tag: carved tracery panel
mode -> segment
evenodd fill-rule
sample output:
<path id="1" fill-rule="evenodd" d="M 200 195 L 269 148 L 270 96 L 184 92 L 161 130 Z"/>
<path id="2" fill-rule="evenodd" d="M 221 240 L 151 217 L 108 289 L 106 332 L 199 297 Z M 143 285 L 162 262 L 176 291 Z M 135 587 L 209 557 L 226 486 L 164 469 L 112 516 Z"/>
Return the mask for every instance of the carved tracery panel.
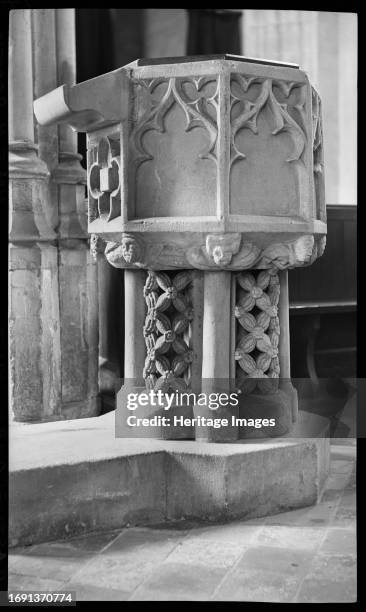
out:
<path id="1" fill-rule="evenodd" d="M 88 179 L 89 201 L 89 223 L 99 218 L 105 221 L 109 221 L 121 215 L 120 161 L 120 149 L 119 134 L 115 136 L 109 136 L 101 137 L 98 143 L 90 147 L 88 151 Z"/>
<path id="2" fill-rule="evenodd" d="M 207 146 L 203 149 L 199 157 L 216 160 L 217 120 L 218 98 L 218 89 L 216 77 L 202 76 L 195 77 L 140 79 L 134 79 L 135 88 L 142 88 L 145 93 L 145 104 L 140 103 L 141 108 L 146 107 L 141 117 L 135 117 L 136 125 L 131 135 L 131 139 L 134 150 L 134 162 L 137 167 L 146 161 L 152 159 L 152 155 L 147 149 L 143 141 L 143 137 L 148 130 L 155 130 L 162 133 L 166 131 L 166 116 L 171 107 L 176 104 L 180 107 L 185 116 L 187 132 L 196 127 L 204 128 L 207 132 L 209 139 Z M 204 87 L 211 82 L 216 86 L 214 92 L 211 96 L 204 93 Z M 163 86 L 163 93 L 154 98 L 156 88 Z M 136 113 L 142 110 L 137 108 Z"/>
<path id="3" fill-rule="evenodd" d="M 251 130 L 254 134 L 258 134 L 258 117 L 262 110 L 267 107 L 271 111 L 272 119 L 272 134 L 276 135 L 283 131 L 289 133 L 293 144 L 293 150 L 286 161 L 291 162 L 301 160 L 307 140 L 306 134 L 303 128 L 305 107 L 305 90 L 303 85 L 295 82 L 289 82 L 267 78 L 252 77 L 236 74 L 231 77 L 231 109 L 239 105 L 239 112 L 231 123 L 231 165 L 240 159 L 245 159 L 245 154 L 238 149 L 235 140 L 237 133 L 244 128 Z M 259 85 L 259 91 L 255 99 L 250 98 L 249 91 L 252 85 Z M 290 105 L 289 96 L 294 89 L 299 90 L 298 100 Z M 282 95 L 283 101 L 274 93 L 277 88 Z"/>
<path id="4" fill-rule="evenodd" d="M 129 186 L 130 218 L 148 218 L 152 216 L 165 217 L 169 210 L 169 216 L 192 216 L 200 214 L 214 214 L 216 195 L 216 172 L 218 129 L 218 99 L 219 81 L 216 75 L 193 77 L 158 77 L 150 79 L 133 79 L 134 93 L 133 112 L 129 142 Z"/>
<path id="5" fill-rule="evenodd" d="M 309 147 L 311 135 L 307 133 L 307 123 L 306 119 L 308 96 L 304 83 L 234 73 L 231 77 L 230 94 L 230 170 L 231 190 L 230 211 L 239 215 L 243 209 L 253 214 L 273 214 L 274 208 L 277 215 L 303 214 L 302 208 L 311 196 L 307 178 L 311 162 L 309 154 Z M 281 184 L 275 179 L 281 174 Z M 298 208 L 293 207 L 296 201 Z"/>

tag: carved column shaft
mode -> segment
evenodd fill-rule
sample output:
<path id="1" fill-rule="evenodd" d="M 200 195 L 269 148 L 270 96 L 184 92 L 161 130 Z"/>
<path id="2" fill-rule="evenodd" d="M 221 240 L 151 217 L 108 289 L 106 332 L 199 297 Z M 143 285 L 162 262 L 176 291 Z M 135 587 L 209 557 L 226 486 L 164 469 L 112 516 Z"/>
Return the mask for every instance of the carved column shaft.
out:
<path id="1" fill-rule="evenodd" d="M 33 94 L 33 80 L 31 26 L 31 10 L 13 10 L 10 14 L 9 59 L 9 192 L 10 196 L 9 261 L 9 342 L 10 364 L 10 402 L 11 418 L 21 421 L 59 418 L 61 393 L 57 249 L 55 245 L 55 234 L 50 226 L 47 211 L 49 195 L 48 186 L 49 173 L 46 165 L 37 155 L 34 140 L 34 129 L 32 108 Z"/>
<path id="2" fill-rule="evenodd" d="M 33 98 L 32 72 L 31 65 L 31 13 L 29 9 L 27 10 L 13 10 L 10 14 L 9 43 L 9 141 L 27 141 L 32 143 L 34 139 L 33 116 L 32 108 Z M 29 70 L 23 71 L 24 64 Z"/>
<path id="3" fill-rule="evenodd" d="M 297 393 L 291 383 L 290 343 L 289 299 L 288 272 L 289 271 L 285 270 L 279 273 L 280 285 L 280 295 L 278 311 L 280 329 L 279 346 L 279 352 L 280 374 L 281 378 L 279 386 L 292 396 L 292 421 L 296 422 L 298 414 L 298 410 Z"/>
<path id="4" fill-rule="evenodd" d="M 146 315 L 146 306 L 144 298 L 144 290 L 146 279 L 146 273 L 143 271 L 125 271 L 125 278 L 125 360 L 124 377 L 130 384 L 140 386 L 144 384 L 143 375 L 143 367 L 140 366 L 145 363 L 146 355 L 146 349 L 143 331 Z M 130 308 L 129 304 L 134 304 L 134 309 Z"/>
<path id="5" fill-rule="evenodd" d="M 202 389 L 207 395 L 219 393 L 229 394 L 232 389 L 232 345 L 233 339 L 231 334 L 232 308 L 232 273 L 220 271 L 216 272 L 205 272 L 203 277 L 204 292 L 202 354 Z M 231 425 L 219 429 L 198 427 L 196 431 L 196 437 L 205 439 L 214 442 L 229 442 L 238 439 L 237 427 Z M 195 414 L 208 417 L 227 418 L 231 424 L 231 417 L 236 415 L 238 411 L 234 408 L 221 407 L 213 411 L 206 407 L 202 408 L 196 405 Z"/>
<path id="6" fill-rule="evenodd" d="M 60 292 L 60 328 L 63 413 L 69 418 L 93 416 L 99 413 L 98 383 L 98 295 L 97 264 L 89 250 L 85 193 L 86 174 L 80 163 L 81 157 L 77 152 L 77 134 L 67 125 L 59 125 L 58 130 L 58 164 L 51 175 L 58 188 L 58 210 L 59 214 L 58 237 Z M 75 83 L 76 61 L 75 34 L 75 9 L 56 9 L 55 14 L 57 78 L 58 85 L 66 84 L 71 86 Z"/>
<path id="7" fill-rule="evenodd" d="M 75 85 L 76 73 L 76 50 L 75 27 L 75 9 L 56 9 L 56 38 L 57 60 L 57 79 L 58 85 L 64 84 L 71 85 Z M 61 125 L 58 127 L 59 135 L 59 149 L 62 155 L 67 152 L 72 153 L 77 152 L 77 133 L 72 130 L 67 125 Z"/>
<path id="8" fill-rule="evenodd" d="M 57 72 L 72 85 L 75 74 L 74 10 L 36 9 L 31 10 L 13 10 L 10 14 L 9 75 L 9 101 L 10 247 L 10 318 L 11 408 L 17 421 L 52 420 L 94 415 L 98 413 L 98 319 L 96 265 L 89 254 L 85 200 L 86 173 L 80 166 L 76 137 L 68 125 L 61 127 L 59 139 L 57 126 L 33 125 L 32 100 L 58 85 Z"/>
<path id="9" fill-rule="evenodd" d="M 56 9 L 35 9 L 31 11 L 32 23 L 33 74 L 33 97 L 36 98 L 42 95 L 51 88 L 57 87 L 56 42 Z M 58 164 L 58 126 L 42 126 L 37 123 L 35 127 L 35 133 L 38 146 L 39 156 L 47 165 L 51 172 Z"/>
<path id="10" fill-rule="evenodd" d="M 111 266 L 104 255 L 104 246 L 97 255 L 98 278 L 99 342 L 99 388 L 102 403 L 115 406 L 115 394 L 120 385 L 120 381 L 123 376 L 124 352 L 124 329 L 121 325 L 124 311 L 124 272 Z"/>
<path id="11" fill-rule="evenodd" d="M 289 300 L 288 277 L 288 271 L 284 270 L 279 275 L 280 284 L 279 315 L 280 336 L 279 339 L 279 357 L 281 377 L 285 379 L 290 379 L 291 375 L 290 360 L 290 341 L 289 318 Z"/>
<path id="12" fill-rule="evenodd" d="M 57 87 L 56 48 L 55 15 L 56 9 L 35 9 L 31 11 L 32 23 L 33 78 L 33 97 L 37 98 L 52 87 Z M 58 164 L 58 126 L 42 126 L 36 123 L 35 128 L 35 137 L 38 147 L 38 156 L 46 163 L 51 175 Z M 46 214 L 52 228 L 56 229 L 59 221 L 58 200 L 58 192 L 56 183 L 51 179 L 48 184 L 49 194 L 46 204 Z"/>

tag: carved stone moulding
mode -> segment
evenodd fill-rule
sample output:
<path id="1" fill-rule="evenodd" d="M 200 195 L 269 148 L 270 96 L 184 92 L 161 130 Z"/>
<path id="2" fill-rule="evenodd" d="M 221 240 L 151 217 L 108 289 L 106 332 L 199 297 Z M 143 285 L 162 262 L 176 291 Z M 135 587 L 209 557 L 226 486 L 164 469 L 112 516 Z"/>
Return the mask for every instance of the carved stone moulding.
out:
<path id="1" fill-rule="evenodd" d="M 257 233 L 270 233 L 272 243 L 286 243 L 299 235 L 326 234 L 321 111 L 320 98 L 309 82 L 306 74 L 296 65 L 225 55 L 136 61 L 115 71 L 71 87 L 60 87 L 35 102 L 35 114 L 42 125 L 65 122 L 88 134 L 88 170 L 89 232 L 104 236 L 110 242 L 116 234 L 138 234 L 185 233 L 191 247 L 204 247 L 202 252 L 187 255 L 189 267 L 216 266 L 234 270 L 246 242 L 262 248 L 256 237 Z M 149 238 L 145 244 L 145 255 L 157 240 Z M 131 250 L 130 263 L 144 261 Z M 240 238 L 231 239 L 233 234 L 242 234 L 241 246 L 234 252 Z M 188 239 L 190 234 L 206 236 L 201 244 L 196 238 Z M 206 237 L 221 234 L 218 243 Z M 179 249 L 178 240 L 172 239 L 171 248 Z"/>
<path id="2" fill-rule="evenodd" d="M 243 235 L 239 233 L 213 234 L 159 234 L 143 235 L 139 233 L 124 233 L 117 239 L 107 241 L 104 252 L 110 264 L 118 268 L 140 268 L 153 270 L 172 269 L 189 269 L 238 271 L 246 269 L 276 269 L 280 270 L 309 265 L 324 252 L 326 238 L 325 234 L 297 234 L 292 237 L 288 234 L 283 235 L 271 234 Z"/>

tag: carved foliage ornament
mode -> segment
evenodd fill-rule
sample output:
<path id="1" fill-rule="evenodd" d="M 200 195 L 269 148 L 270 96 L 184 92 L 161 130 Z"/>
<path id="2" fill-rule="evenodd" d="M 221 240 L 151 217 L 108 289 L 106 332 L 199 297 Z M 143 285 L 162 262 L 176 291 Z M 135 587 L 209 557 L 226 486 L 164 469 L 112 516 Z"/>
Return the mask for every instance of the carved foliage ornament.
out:
<path id="1" fill-rule="evenodd" d="M 143 374 L 147 388 L 156 391 L 160 390 L 164 392 L 173 391 L 185 391 L 188 387 L 186 380 L 188 371 L 193 355 L 185 339 L 185 335 L 193 318 L 193 311 L 189 296 L 188 287 L 192 280 L 190 272 L 186 271 L 178 273 L 171 278 L 168 274 L 161 272 L 157 273 L 148 271 L 144 291 L 145 300 L 147 305 L 147 314 L 143 331 L 147 353 Z"/>
<path id="2" fill-rule="evenodd" d="M 255 274 L 247 272 L 237 275 L 238 293 L 243 295 L 238 299 L 234 313 L 238 323 L 239 331 L 237 335 L 238 339 L 235 352 L 235 358 L 238 362 L 237 383 L 240 389 L 245 393 L 251 393 L 256 389 L 262 393 L 272 393 L 278 388 L 278 379 L 280 372 L 278 353 L 279 337 L 280 331 L 278 313 L 278 304 L 280 292 L 279 278 L 277 272 L 273 270 L 265 270 Z"/>

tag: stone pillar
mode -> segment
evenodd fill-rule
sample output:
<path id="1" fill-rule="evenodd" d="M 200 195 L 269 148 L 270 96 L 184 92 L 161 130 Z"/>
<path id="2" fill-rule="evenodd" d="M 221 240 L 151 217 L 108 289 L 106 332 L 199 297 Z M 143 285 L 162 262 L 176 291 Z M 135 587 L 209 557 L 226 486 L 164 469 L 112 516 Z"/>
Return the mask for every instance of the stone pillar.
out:
<path id="1" fill-rule="evenodd" d="M 58 188 L 58 209 L 59 213 L 58 240 L 60 299 L 60 334 L 61 354 L 62 406 L 64 418 L 74 418 L 94 416 L 99 413 L 98 382 L 98 302 L 97 263 L 90 254 L 87 230 L 87 212 L 85 198 L 86 173 L 80 164 L 81 157 L 77 152 L 77 134 L 67 125 L 59 125 L 58 130 L 58 165 L 53 169 L 52 177 Z M 76 59 L 75 36 L 75 9 L 55 9 L 57 85 L 66 84 L 71 87 L 75 82 Z"/>
<path id="2" fill-rule="evenodd" d="M 146 272 L 141 270 L 136 273 L 126 270 L 124 274 L 124 293 L 125 297 L 124 312 L 124 327 L 125 333 L 124 356 L 124 372 L 123 387 L 118 390 L 117 400 L 127 405 L 127 398 L 129 393 L 136 394 L 146 391 L 143 375 L 143 364 L 145 364 L 146 350 L 144 332 L 144 328 L 146 316 L 146 306 L 144 294 L 146 279 Z M 134 437 L 140 428 L 128 428 L 123 418 L 119 418 L 121 415 L 116 412 L 116 432 L 117 436 L 129 437 Z M 159 438 L 161 433 L 161 427 L 156 427 L 151 429 L 151 436 Z M 136 412 L 139 417 L 146 417 L 146 411 L 144 407 Z M 133 302 L 135 306 L 132 310 L 129 306 Z M 136 414 L 132 410 L 130 414 Z"/>
<path id="3" fill-rule="evenodd" d="M 123 375 L 124 350 L 123 346 L 123 330 L 121 325 L 124 309 L 123 290 L 124 272 L 111 266 L 104 255 L 104 246 L 98 249 L 97 259 L 98 273 L 99 344 L 99 390 L 101 398 L 102 407 L 104 411 L 115 407 L 115 394 L 120 388 Z"/>
<path id="4" fill-rule="evenodd" d="M 225 56 L 197 60 L 178 58 L 173 62 L 139 60 L 113 72 L 72 87 L 60 88 L 35 101 L 35 113 L 40 124 L 67 123 L 88 134 L 89 231 L 107 241 L 105 256 L 112 266 L 126 270 L 125 314 L 126 318 L 126 381 L 117 398 L 117 435 L 131 436 L 197 438 L 225 442 L 247 437 L 277 436 L 288 433 L 292 427 L 296 399 L 289 378 L 289 354 L 287 268 L 311 264 L 324 250 L 326 233 L 320 99 L 297 64 Z M 137 415 L 154 421 L 137 429 L 130 423 L 129 394 L 133 390 Z M 166 429 L 160 422 L 165 410 L 155 404 L 159 392 L 173 399 Z M 183 395 L 192 398 L 193 392 L 202 396 L 181 407 Z M 215 427 L 215 419 L 228 421 L 220 428 Z M 257 424 L 259 419 L 269 420 L 259 430 Z M 197 417 L 192 425 L 192 411 Z"/>
<path id="5" fill-rule="evenodd" d="M 231 322 L 233 308 L 232 303 L 232 272 L 216 272 L 212 271 L 204 273 L 204 288 L 202 362 L 202 391 L 213 398 L 217 393 L 226 394 L 228 404 L 230 391 L 236 390 L 232 385 L 232 345 Z M 195 406 L 195 416 L 201 416 L 227 419 L 230 425 L 217 429 L 210 427 L 196 427 L 196 439 L 205 439 L 209 441 L 226 442 L 238 439 L 238 428 L 231 425 L 231 416 L 237 416 L 238 410 L 234 407 L 218 407 L 212 410 L 208 407 Z"/>
<path id="6" fill-rule="evenodd" d="M 49 222 L 51 216 L 48 209 L 49 195 L 49 172 L 47 166 L 37 155 L 37 148 L 34 142 L 34 130 L 32 106 L 33 98 L 32 44 L 31 37 L 31 10 L 11 10 L 9 34 L 9 179 L 10 206 L 9 251 L 9 343 L 10 365 L 10 399 L 11 417 L 18 421 L 32 421 L 59 418 L 61 407 L 58 275 L 56 235 Z"/>
<path id="7" fill-rule="evenodd" d="M 279 310 L 278 316 L 279 316 L 280 333 L 279 340 L 279 362 L 281 375 L 280 386 L 288 395 L 292 397 L 292 421 L 296 422 L 298 414 L 298 407 L 297 392 L 291 382 L 290 351 L 290 336 L 289 313 L 289 299 L 288 276 L 288 271 L 286 270 L 279 273 L 280 285 Z"/>
<path id="8" fill-rule="evenodd" d="M 31 11 L 32 25 L 33 77 L 33 98 L 37 98 L 52 88 L 57 87 L 56 45 L 55 16 L 55 9 L 35 9 Z M 35 139 L 38 145 L 38 155 L 46 164 L 51 174 L 58 165 L 58 126 L 42 126 L 36 123 L 35 128 Z M 50 225 L 55 230 L 58 224 L 58 197 L 57 186 L 51 177 L 49 184 L 49 197 L 46 204 L 46 210 Z"/>
<path id="9" fill-rule="evenodd" d="M 130 384 L 140 386 L 144 385 L 144 380 L 142 374 L 141 364 L 145 362 L 146 350 L 145 341 L 143 333 L 146 315 L 146 306 L 144 298 L 144 290 L 146 279 L 146 273 L 143 271 L 136 271 L 125 270 L 125 277 L 125 360 L 124 377 Z M 133 302 L 134 308 L 129 307 Z"/>
<path id="10" fill-rule="evenodd" d="M 85 194 L 86 172 L 81 168 L 77 147 L 76 135 L 69 126 L 33 126 L 33 100 L 56 86 L 60 79 L 71 85 L 75 82 L 75 48 L 74 9 L 13 10 L 10 14 L 9 78 L 10 220 L 10 359 L 11 367 L 10 402 L 16 421 L 43 421 L 96 415 L 98 411 L 97 357 L 98 353 L 98 311 L 96 265 L 89 254 Z"/>

